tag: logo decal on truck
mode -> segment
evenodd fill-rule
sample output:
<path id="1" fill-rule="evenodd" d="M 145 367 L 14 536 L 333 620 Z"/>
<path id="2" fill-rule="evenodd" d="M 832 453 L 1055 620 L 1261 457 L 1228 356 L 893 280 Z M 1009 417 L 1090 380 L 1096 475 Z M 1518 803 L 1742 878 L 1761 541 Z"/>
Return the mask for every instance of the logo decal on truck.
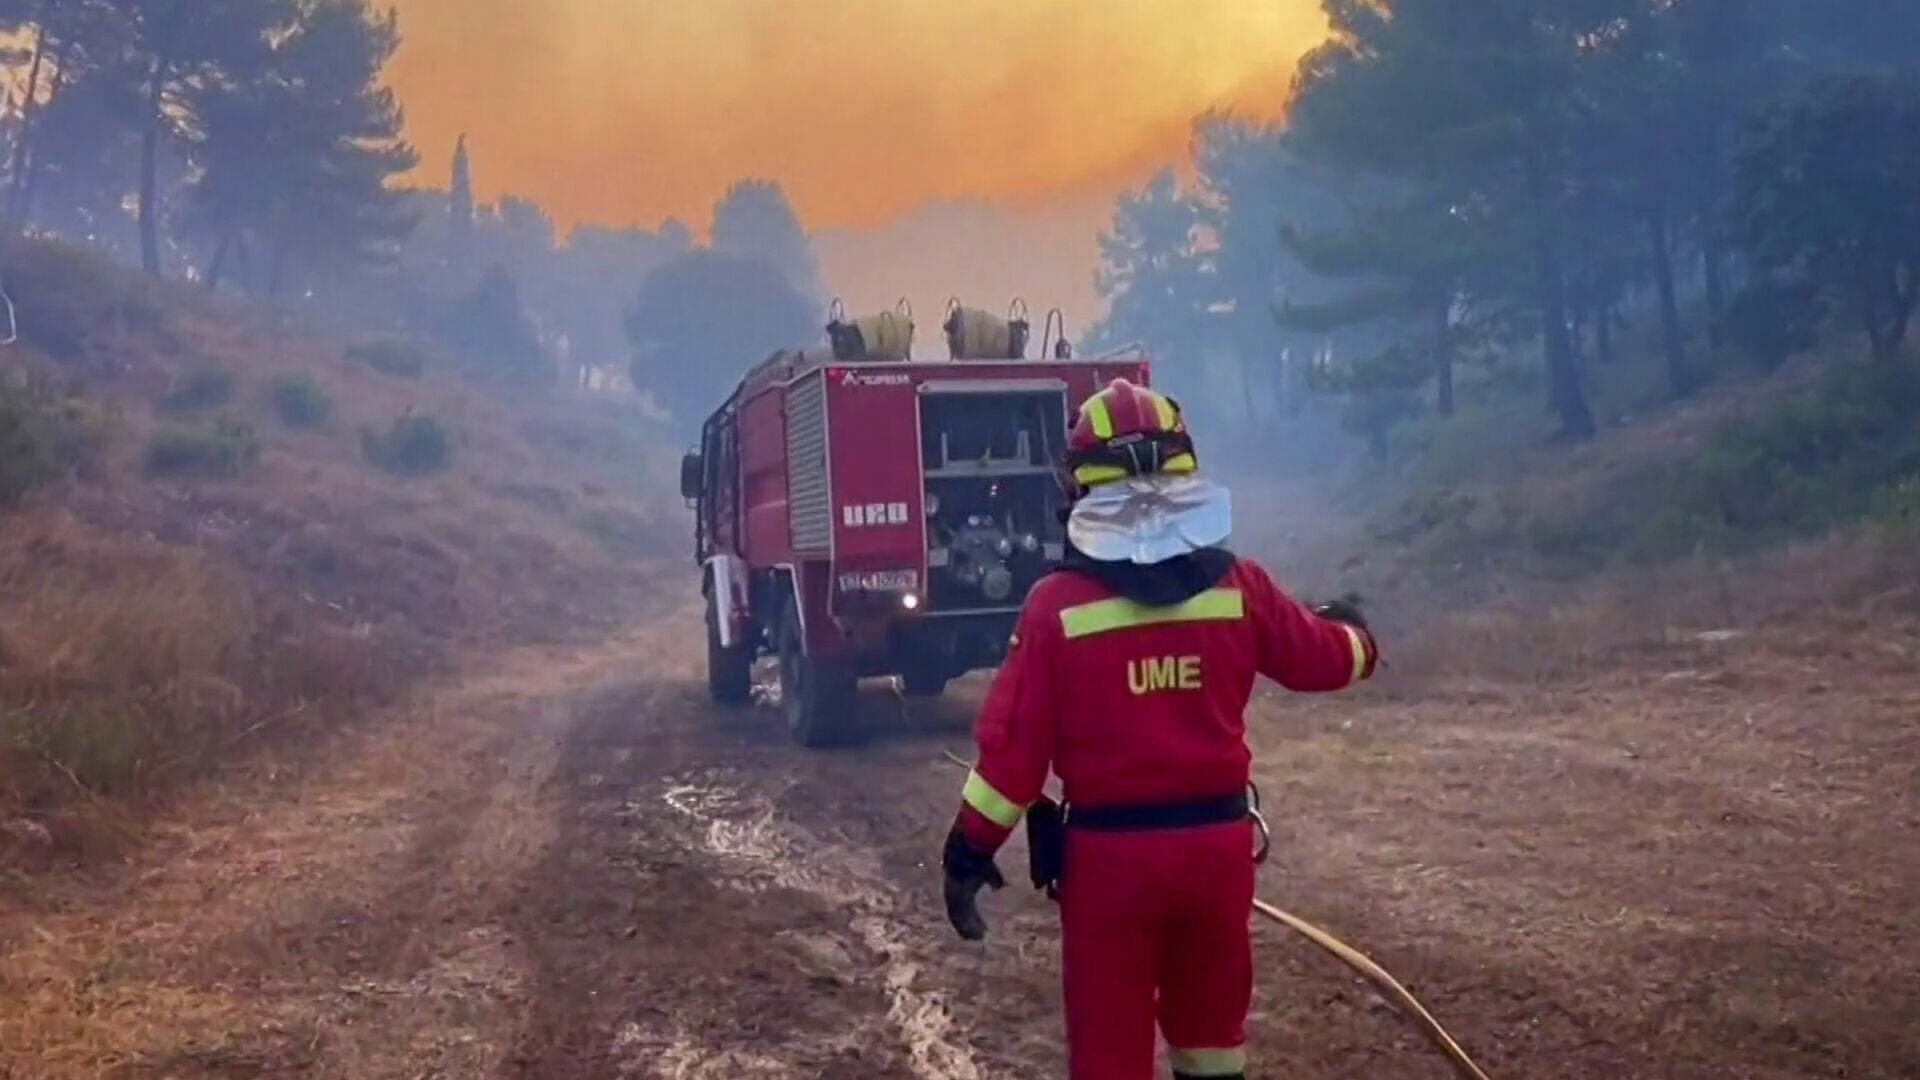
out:
<path id="1" fill-rule="evenodd" d="M 908 504 L 904 502 L 855 504 L 843 506 L 843 526 L 850 528 L 904 525 L 910 521 Z"/>
<path id="2" fill-rule="evenodd" d="M 866 373 L 850 370 L 842 373 L 841 386 L 902 386 L 911 385 L 912 381 L 910 374 L 904 372 L 890 373 Z"/>

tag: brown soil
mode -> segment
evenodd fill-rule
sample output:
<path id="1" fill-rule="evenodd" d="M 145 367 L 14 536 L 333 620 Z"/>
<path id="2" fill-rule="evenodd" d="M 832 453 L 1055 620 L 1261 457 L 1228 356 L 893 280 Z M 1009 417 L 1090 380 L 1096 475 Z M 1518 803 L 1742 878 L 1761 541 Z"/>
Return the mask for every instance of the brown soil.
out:
<path id="1" fill-rule="evenodd" d="M 314 755 L 267 759 L 179 806 L 125 865 L 0 881 L 0 1077 L 714 1077 L 880 1077 L 931 1080 L 1061 1075 L 1055 926 L 1049 904 L 1017 887 L 987 900 L 995 934 L 982 946 L 961 945 L 943 925 L 933 864 L 958 785 L 940 750 L 963 751 L 977 682 L 930 706 L 871 689 L 862 702 L 878 738 L 860 751 L 816 756 L 791 749 L 771 708 L 718 712 L 704 702 L 696 612 L 680 609 L 592 647 L 547 646 L 494 657 Z M 1261 778 L 1280 839 L 1262 893 L 1350 939 L 1402 976 L 1496 1077 L 1913 1077 L 1920 1053 L 1920 960 L 1910 915 L 1920 907 L 1920 620 L 1895 612 L 1867 627 L 1788 619 L 1731 636 L 1676 632 L 1555 677 L 1438 674 L 1427 659 L 1344 701 L 1263 696 L 1255 708 Z M 1298 939 L 1260 930 L 1255 1076 L 1444 1077 L 1448 1067 L 1364 983 Z"/>

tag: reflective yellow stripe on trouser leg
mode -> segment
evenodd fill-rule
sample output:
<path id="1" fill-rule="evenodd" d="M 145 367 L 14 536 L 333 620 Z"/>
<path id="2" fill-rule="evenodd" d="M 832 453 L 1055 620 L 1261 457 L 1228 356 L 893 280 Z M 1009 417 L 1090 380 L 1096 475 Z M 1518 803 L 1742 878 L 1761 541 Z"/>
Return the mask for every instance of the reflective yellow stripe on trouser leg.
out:
<path id="1" fill-rule="evenodd" d="M 1245 1073 L 1247 1060 L 1244 1048 L 1170 1048 L 1169 1055 L 1174 1072 L 1185 1077 L 1229 1077 Z"/>

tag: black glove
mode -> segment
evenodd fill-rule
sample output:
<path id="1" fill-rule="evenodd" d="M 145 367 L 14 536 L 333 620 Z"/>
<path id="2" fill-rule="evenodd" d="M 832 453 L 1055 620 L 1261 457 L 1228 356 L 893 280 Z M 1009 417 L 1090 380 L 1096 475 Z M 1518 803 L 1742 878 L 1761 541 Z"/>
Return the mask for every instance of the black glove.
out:
<path id="1" fill-rule="evenodd" d="M 1370 629 L 1361 611 L 1362 600 L 1360 596 L 1351 593 L 1340 599 L 1319 605 L 1312 609 L 1314 614 L 1326 620 L 1347 624 L 1370 633 Z"/>
<path id="2" fill-rule="evenodd" d="M 986 936 L 987 926 L 977 906 L 977 895 L 982 887 L 989 886 L 997 890 L 1005 887 L 1005 881 L 990 855 L 982 853 L 969 844 L 957 823 L 948 836 L 942 858 L 945 902 L 949 920 L 962 938 L 971 941 L 981 940 Z"/>

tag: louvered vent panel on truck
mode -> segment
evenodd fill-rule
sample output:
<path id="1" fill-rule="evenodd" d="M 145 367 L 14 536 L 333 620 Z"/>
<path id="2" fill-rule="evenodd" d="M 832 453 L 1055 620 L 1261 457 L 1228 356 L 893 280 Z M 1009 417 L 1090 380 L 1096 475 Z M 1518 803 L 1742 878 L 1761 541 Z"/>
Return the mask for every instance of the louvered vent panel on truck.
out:
<path id="1" fill-rule="evenodd" d="M 786 397 L 789 507 L 793 547 L 796 552 L 824 554 L 830 550 L 832 529 L 827 450 L 826 388 L 824 379 L 817 373 L 803 379 L 789 389 Z"/>

